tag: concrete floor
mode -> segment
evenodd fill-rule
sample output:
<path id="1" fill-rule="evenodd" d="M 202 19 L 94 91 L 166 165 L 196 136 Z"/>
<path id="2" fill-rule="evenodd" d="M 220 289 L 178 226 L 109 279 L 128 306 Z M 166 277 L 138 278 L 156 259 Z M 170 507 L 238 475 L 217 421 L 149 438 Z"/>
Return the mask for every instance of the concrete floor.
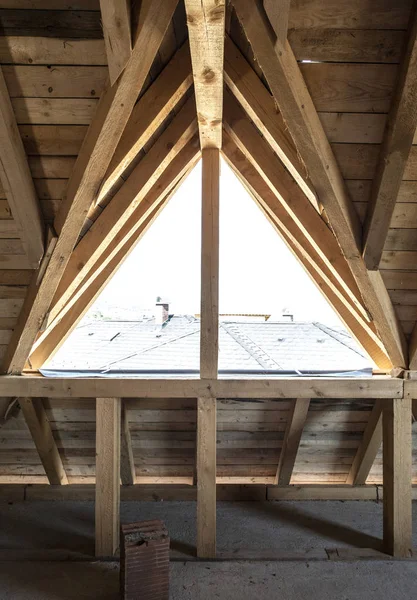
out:
<path id="1" fill-rule="evenodd" d="M 195 550 L 195 504 L 190 502 L 124 502 L 121 508 L 122 522 L 151 518 L 163 518 L 168 528 L 177 560 L 171 564 L 171 599 L 203 600 L 215 598 L 244 600 L 280 598 L 284 600 L 301 600 L 317 596 L 322 600 L 359 600 L 416 598 L 417 561 L 396 561 L 382 560 L 349 562 L 329 560 L 338 548 L 341 553 L 357 552 L 356 547 L 379 549 L 382 529 L 382 505 L 372 502 L 274 502 L 218 503 L 218 549 L 220 554 L 239 558 L 251 549 L 267 558 L 285 557 L 285 561 L 268 561 L 196 562 L 192 560 Z M 97 598 L 111 600 L 118 598 L 118 564 L 94 562 L 91 558 L 94 547 L 94 504 L 89 502 L 24 502 L 12 504 L 0 504 L 0 599 L 27 600 L 64 600 Z M 83 553 L 88 560 L 81 562 L 14 562 L 24 550 L 46 550 L 53 553 L 61 550 Z M 417 503 L 414 503 L 414 546 L 417 547 Z"/>

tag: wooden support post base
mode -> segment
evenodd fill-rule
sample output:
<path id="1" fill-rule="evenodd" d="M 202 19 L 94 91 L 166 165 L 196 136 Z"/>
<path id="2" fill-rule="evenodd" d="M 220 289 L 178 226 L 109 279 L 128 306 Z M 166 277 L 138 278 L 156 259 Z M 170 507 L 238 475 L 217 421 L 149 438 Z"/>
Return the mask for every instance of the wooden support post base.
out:
<path id="1" fill-rule="evenodd" d="M 114 556 L 119 549 L 120 507 L 120 449 L 121 427 L 121 398 L 97 398 L 96 405 L 96 497 L 95 518 L 96 522 L 95 543 L 95 555 L 102 558 Z"/>
<path id="2" fill-rule="evenodd" d="M 410 399 L 393 399 L 391 404 L 384 407 L 383 414 L 383 517 L 384 539 L 384 551 L 395 557 L 407 557 L 411 555 L 412 541 L 412 502 L 411 463 L 412 457 L 411 430 L 412 416 Z"/>

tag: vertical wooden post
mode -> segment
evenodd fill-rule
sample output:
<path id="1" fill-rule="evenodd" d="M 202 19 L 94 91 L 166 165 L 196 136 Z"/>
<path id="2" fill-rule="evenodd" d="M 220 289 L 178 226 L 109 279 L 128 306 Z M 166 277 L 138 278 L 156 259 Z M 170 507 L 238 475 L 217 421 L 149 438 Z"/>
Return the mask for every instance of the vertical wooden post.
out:
<path id="1" fill-rule="evenodd" d="M 120 477 L 120 447 L 121 425 L 121 398 L 97 398 L 96 403 L 96 495 L 95 518 L 96 529 L 95 533 L 96 539 L 96 557 L 109 557 L 114 556 L 119 547 Z"/>
<path id="2" fill-rule="evenodd" d="M 202 151 L 202 243 L 201 266 L 201 317 L 200 352 L 200 378 L 217 378 L 218 364 L 218 327 L 219 323 L 218 310 L 219 253 L 219 190 L 220 158 L 219 149 L 209 148 Z"/>
<path id="3" fill-rule="evenodd" d="M 412 422 L 411 399 L 394 399 L 383 409 L 383 507 L 384 551 L 395 557 L 406 557 L 410 555 L 412 544 L 412 497 L 411 493 L 412 481 L 411 469 L 412 451 L 411 426 Z"/>
<path id="4" fill-rule="evenodd" d="M 200 350 L 200 378 L 218 378 L 218 329 L 219 325 L 218 308 L 219 252 L 219 191 L 220 157 L 218 149 L 211 148 L 202 150 L 202 249 L 201 272 L 201 327 Z M 216 554 L 216 398 L 197 398 L 197 450 L 196 463 L 197 485 L 197 556 L 204 558 L 214 558 Z"/>
<path id="5" fill-rule="evenodd" d="M 215 558 L 216 554 L 216 399 L 208 398 L 198 398 L 197 411 L 197 556 L 203 558 Z"/>

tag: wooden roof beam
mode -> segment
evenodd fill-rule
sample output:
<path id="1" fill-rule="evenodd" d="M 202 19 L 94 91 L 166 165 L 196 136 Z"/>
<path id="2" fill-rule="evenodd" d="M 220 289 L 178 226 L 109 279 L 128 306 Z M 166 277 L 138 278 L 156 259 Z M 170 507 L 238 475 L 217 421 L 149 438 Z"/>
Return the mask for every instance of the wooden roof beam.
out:
<path id="1" fill-rule="evenodd" d="M 383 369 L 387 369 L 391 363 L 378 337 L 373 324 L 362 317 L 355 309 L 353 304 L 346 298 L 340 285 L 308 240 L 304 237 L 295 223 L 285 210 L 270 188 L 266 184 L 253 165 L 249 162 L 231 139 L 225 130 L 223 136 L 223 154 L 231 167 L 277 232 L 306 271 L 308 275 L 351 332 L 353 336 L 365 349 L 374 362 Z"/>
<path id="2" fill-rule="evenodd" d="M 68 263 L 67 267 L 52 302 L 48 320 L 52 321 L 63 308 L 89 271 L 94 265 L 108 246 L 115 240 L 119 242 L 122 236 L 121 232 L 136 209 L 145 217 L 151 208 L 147 200 L 147 196 L 154 185 L 158 186 L 158 182 L 181 151 L 186 147 L 197 131 L 197 123 L 194 106 L 194 97 L 191 97 L 149 151 L 139 163 L 111 201 L 90 228 L 75 248 Z M 196 149 L 191 149 L 190 153 L 195 155 Z M 163 189 L 159 189 L 160 196 L 164 193 Z M 141 224 L 137 220 L 135 225 Z"/>
<path id="3" fill-rule="evenodd" d="M 225 33 L 225 0 L 185 0 L 194 83 L 199 127 L 201 148 L 221 148 L 222 126 L 223 94 L 224 37 Z"/>
<path id="4" fill-rule="evenodd" d="M 140 151 L 144 147 L 191 87 L 193 82 L 190 53 L 186 42 L 175 54 L 169 63 L 136 104 L 134 108 L 118 145 L 112 158 L 96 201 L 97 204 L 111 189 L 136 157 Z"/>
<path id="5" fill-rule="evenodd" d="M 35 269 L 39 267 L 44 251 L 44 227 L 39 204 L 28 162 L 3 74 L 0 67 L 0 179 L 7 198 L 18 233 L 26 253 L 27 263 L 24 268 Z"/>
<path id="6" fill-rule="evenodd" d="M 192 140 L 185 150 L 177 156 L 165 177 L 157 183 L 148 195 L 146 204 L 152 207 L 147 217 L 143 218 L 143 207 L 133 213 L 124 229 L 125 233 L 121 232 L 120 240 L 116 238 L 106 249 L 97 262 L 81 283 L 74 294 L 59 313 L 54 320 L 50 321 L 35 343 L 28 361 L 28 369 L 38 369 L 59 350 L 62 345 L 122 263 L 127 257 L 166 205 L 181 183 L 195 165 L 199 158 L 200 152 L 197 146 L 197 140 Z M 160 202 L 160 196 L 165 193 L 165 197 Z"/>
<path id="7" fill-rule="evenodd" d="M 277 111 L 276 104 L 274 99 L 230 37 L 226 35 L 225 46 L 225 56 L 224 73 L 225 83 L 265 138 L 306 195 L 315 207 L 319 209 L 316 196 L 311 182 L 308 177 L 305 165 L 301 161 L 287 126 L 281 114 Z"/>
<path id="8" fill-rule="evenodd" d="M 346 483 L 352 485 L 364 485 L 367 479 L 378 452 L 382 444 L 382 403 L 376 399 L 366 426 L 361 443 L 354 458 Z"/>
<path id="9" fill-rule="evenodd" d="M 125 67 L 130 57 L 132 50 L 131 15 L 130 4 L 130 0 L 100 0 L 100 5 L 104 37 L 110 77 L 110 84 L 113 85 Z"/>
<path id="10" fill-rule="evenodd" d="M 289 485 L 297 456 L 298 450 L 307 416 L 309 408 L 310 400 L 300 399 L 293 400 L 288 419 L 278 465 L 275 484 L 280 485 Z"/>
<path id="11" fill-rule="evenodd" d="M 373 185 L 371 199 L 365 223 L 363 256 L 368 269 L 374 270 L 378 269 L 405 169 L 417 127 L 417 4 L 410 21 L 408 42 L 402 64 L 396 91 L 388 118 Z"/>
<path id="12" fill-rule="evenodd" d="M 263 8 L 256 2 L 249 0 L 234 0 L 234 7 L 253 49 L 284 119 L 287 124 L 301 158 L 304 162 L 319 199 L 323 205 L 338 241 L 360 290 L 367 309 L 375 323 L 382 341 L 393 365 L 403 367 L 407 364 L 407 347 L 405 337 L 380 273 L 368 271 L 361 255 L 361 227 L 358 216 L 349 196 L 341 173 L 295 58 L 288 41 L 284 44 L 275 38 Z"/>
<path id="13" fill-rule="evenodd" d="M 288 29 L 289 17 L 291 0 L 263 0 L 263 5 L 271 25 L 280 43 L 285 43 L 287 37 Z"/>
<path id="14" fill-rule="evenodd" d="M 60 210 L 54 222 L 54 227 L 59 237 L 41 281 L 36 272 L 30 286 L 17 324 L 3 362 L 2 370 L 6 372 L 19 373 L 23 369 L 31 348 L 44 319 L 74 247 L 78 239 L 84 223 L 85 217 L 96 196 L 116 148 L 170 21 L 177 4 L 177 0 L 153 0 L 145 15 L 130 59 L 122 75 L 115 84 L 104 93 L 101 99 L 94 119 L 89 128 L 76 163 Z"/>

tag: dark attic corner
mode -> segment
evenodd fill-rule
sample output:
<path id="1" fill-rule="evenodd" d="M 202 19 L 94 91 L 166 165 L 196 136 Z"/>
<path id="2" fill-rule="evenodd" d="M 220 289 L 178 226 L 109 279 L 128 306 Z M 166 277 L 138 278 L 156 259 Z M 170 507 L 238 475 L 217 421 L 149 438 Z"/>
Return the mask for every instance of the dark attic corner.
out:
<path id="1" fill-rule="evenodd" d="M 121 0 L 0 0 L 0 598 L 40 600 L 83 598 L 221 599 L 283 598 L 414 598 L 417 548 L 417 136 L 417 6 L 415 0 Z"/>

